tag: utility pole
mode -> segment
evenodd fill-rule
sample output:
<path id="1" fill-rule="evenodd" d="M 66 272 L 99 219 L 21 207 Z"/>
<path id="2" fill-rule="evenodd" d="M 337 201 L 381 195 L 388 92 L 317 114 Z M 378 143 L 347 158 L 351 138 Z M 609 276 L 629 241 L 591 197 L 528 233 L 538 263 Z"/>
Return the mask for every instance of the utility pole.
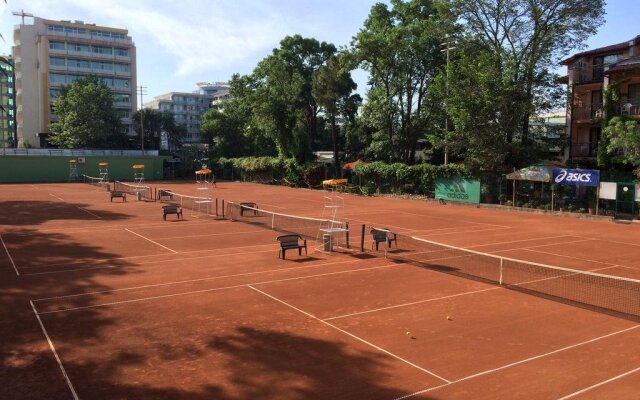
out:
<path id="1" fill-rule="evenodd" d="M 441 47 L 446 47 L 440 51 L 442 52 L 446 52 L 446 80 L 445 84 L 446 88 L 445 105 L 445 127 L 444 140 L 445 144 L 444 161 L 444 165 L 448 165 L 448 108 L 449 86 L 449 70 L 450 54 L 450 50 L 456 49 L 452 46 L 451 48 L 449 38 L 447 35 L 447 41 L 441 44 Z"/>
<path id="2" fill-rule="evenodd" d="M 20 16 L 22 19 L 22 25 L 26 24 L 25 23 L 25 17 L 29 17 L 33 18 L 35 16 L 31 13 L 26 13 L 23 9 L 20 11 L 14 11 L 13 10 L 12 15 L 16 16 Z"/>
<path id="3" fill-rule="evenodd" d="M 137 91 L 140 95 L 140 112 L 141 134 L 141 149 L 144 156 L 144 124 L 143 119 L 144 121 L 144 114 L 143 116 L 144 111 L 143 104 L 143 95 L 148 93 L 147 92 L 147 87 L 140 85 L 137 89 Z"/>

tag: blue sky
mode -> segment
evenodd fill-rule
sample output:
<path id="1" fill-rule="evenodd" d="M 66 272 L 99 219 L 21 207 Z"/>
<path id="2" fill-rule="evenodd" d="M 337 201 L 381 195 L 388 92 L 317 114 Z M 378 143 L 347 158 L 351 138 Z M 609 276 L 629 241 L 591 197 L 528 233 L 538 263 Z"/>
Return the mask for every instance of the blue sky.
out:
<path id="1" fill-rule="evenodd" d="M 0 32 L 5 39 L 4 43 L 0 42 L 0 53 L 9 54 L 12 43 L 12 29 L 20 23 L 20 18 L 12 15 L 11 11 L 23 10 L 43 18 L 58 20 L 81 20 L 85 22 L 128 29 L 137 47 L 138 84 L 148 87 L 145 102 L 152 97 L 171 91 L 193 91 L 198 81 L 227 81 L 233 73 L 249 74 L 260 60 L 269 54 L 286 35 L 298 34 L 333 43 L 338 47 L 347 46 L 361 27 L 375 1 L 351 0 L 186 0 L 179 1 L 152 0 L 8 0 L 8 6 L 0 2 Z M 608 0 L 606 22 L 598 33 L 587 41 L 589 49 L 628 40 L 640 34 L 640 0 Z M 366 73 L 359 71 L 354 74 L 360 93 L 364 92 Z"/>

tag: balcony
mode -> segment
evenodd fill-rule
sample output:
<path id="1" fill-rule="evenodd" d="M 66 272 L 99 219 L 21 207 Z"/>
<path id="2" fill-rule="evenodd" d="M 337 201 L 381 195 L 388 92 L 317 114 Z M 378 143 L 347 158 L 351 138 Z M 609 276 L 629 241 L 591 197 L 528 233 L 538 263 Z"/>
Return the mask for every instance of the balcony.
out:
<path id="1" fill-rule="evenodd" d="M 594 104 L 586 106 L 578 107 L 574 107 L 572 111 L 571 118 L 574 122 L 591 122 L 596 119 L 602 118 L 602 104 Z"/>
<path id="2" fill-rule="evenodd" d="M 582 158 L 596 157 L 597 153 L 597 143 L 587 142 L 579 142 L 577 143 L 571 143 L 571 147 L 570 156 L 573 157 L 584 157 Z"/>
<path id="3" fill-rule="evenodd" d="M 614 114 L 617 116 L 640 117 L 640 99 L 624 99 L 618 104 L 617 104 L 614 110 Z"/>
<path id="4" fill-rule="evenodd" d="M 605 68 L 608 64 L 584 64 L 570 69 L 569 75 L 573 83 L 577 84 L 602 83 L 604 80 Z"/>

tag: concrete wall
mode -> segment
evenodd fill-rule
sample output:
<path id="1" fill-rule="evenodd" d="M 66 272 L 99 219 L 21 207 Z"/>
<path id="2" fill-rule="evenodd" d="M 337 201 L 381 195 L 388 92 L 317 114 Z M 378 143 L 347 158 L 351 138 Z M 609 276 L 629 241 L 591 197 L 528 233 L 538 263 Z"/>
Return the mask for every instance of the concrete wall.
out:
<path id="1" fill-rule="evenodd" d="M 0 183 L 17 182 L 46 182 L 69 181 L 69 161 L 78 157 L 34 156 L 5 156 L 0 158 Z M 137 164 L 145 164 L 145 180 L 156 180 L 163 179 L 163 161 L 170 157 L 113 157 L 85 156 L 85 164 L 77 163 L 77 169 L 80 181 L 83 174 L 96 177 L 99 175 L 98 168 L 98 162 L 109 162 L 109 180 L 133 181 L 133 172 L 132 165 Z"/>

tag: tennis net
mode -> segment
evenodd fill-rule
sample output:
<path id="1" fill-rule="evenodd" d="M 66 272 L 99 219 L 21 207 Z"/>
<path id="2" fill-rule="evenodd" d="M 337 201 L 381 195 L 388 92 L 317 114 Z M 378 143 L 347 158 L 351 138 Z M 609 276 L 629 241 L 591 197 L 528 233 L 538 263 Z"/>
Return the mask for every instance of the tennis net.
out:
<path id="1" fill-rule="evenodd" d="M 114 181 L 114 191 L 119 191 L 136 196 L 139 200 L 148 200 L 153 201 L 153 196 L 151 187 L 133 184 L 130 184 L 119 181 Z"/>
<path id="2" fill-rule="evenodd" d="M 166 204 L 178 206 L 186 210 L 190 210 L 194 213 L 209 215 L 217 215 L 217 199 L 206 196 L 193 196 L 180 194 L 170 190 L 162 189 L 157 192 L 157 200 Z"/>
<path id="3" fill-rule="evenodd" d="M 89 176 L 83 174 L 83 181 L 84 183 L 99 187 L 104 189 L 108 191 L 110 188 L 109 182 L 103 178 Z"/>
<path id="4" fill-rule="evenodd" d="M 259 209 L 255 203 L 227 202 L 226 216 L 233 221 L 238 221 L 261 226 L 268 229 L 284 233 L 289 233 L 298 234 L 308 239 L 317 240 L 325 235 L 329 235 L 333 244 L 339 247 L 345 246 L 348 247 L 348 240 L 349 228 L 346 222 L 292 215 L 280 213 Z"/>
<path id="5" fill-rule="evenodd" d="M 364 236 L 361 242 L 363 251 L 396 259 L 454 275 L 499 285 L 507 288 L 598 311 L 640 321 L 640 280 L 615 276 L 548 265 L 489 254 L 439 243 L 409 235 L 401 234 L 384 229 L 365 226 L 362 231 L 371 239 L 371 246 L 364 245 Z"/>

